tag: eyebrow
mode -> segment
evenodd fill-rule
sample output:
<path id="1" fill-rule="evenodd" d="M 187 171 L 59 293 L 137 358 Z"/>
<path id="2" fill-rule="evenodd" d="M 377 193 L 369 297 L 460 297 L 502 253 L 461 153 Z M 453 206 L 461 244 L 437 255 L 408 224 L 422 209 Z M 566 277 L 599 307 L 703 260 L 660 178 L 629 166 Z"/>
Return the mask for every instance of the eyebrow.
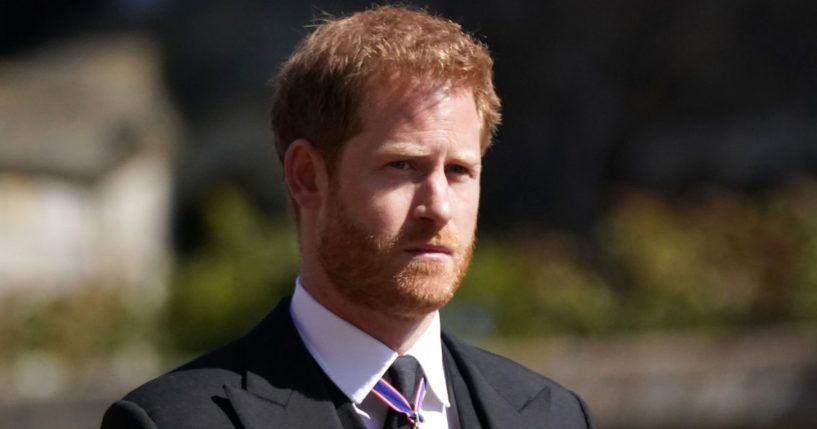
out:
<path id="1" fill-rule="evenodd" d="M 394 142 L 381 147 L 375 152 L 375 156 L 394 156 L 392 155 L 411 157 L 420 157 L 427 156 L 432 153 L 432 150 L 424 146 L 406 142 Z M 481 152 L 465 151 L 453 154 L 452 158 L 458 161 L 472 165 L 477 165 L 481 164 L 482 156 Z"/>
<path id="2" fill-rule="evenodd" d="M 430 149 L 424 146 L 405 142 L 397 142 L 395 143 L 391 143 L 383 146 L 376 151 L 376 155 L 389 155 L 393 154 L 416 157 L 429 155 L 431 153 Z"/>

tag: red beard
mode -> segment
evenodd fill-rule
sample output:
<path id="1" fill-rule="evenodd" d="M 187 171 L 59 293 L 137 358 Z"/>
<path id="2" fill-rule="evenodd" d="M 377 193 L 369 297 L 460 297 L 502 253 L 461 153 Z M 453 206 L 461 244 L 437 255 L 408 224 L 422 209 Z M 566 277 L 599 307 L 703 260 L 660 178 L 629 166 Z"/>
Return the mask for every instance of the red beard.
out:
<path id="1" fill-rule="evenodd" d="M 328 202 L 327 216 L 319 234 L 320 240 L 319 256 L 322 267 L 332 282 L 345 297 L 357 304 L 398 318 L 411 319 L 424 316 L 442 307 L 452 298 L 467 270 L 473 250 L 473 241 L 464 246 L 449 227 L 441 229 L 419 221 L 403 229 L 396 237 L 382 236 L 369 232 L 355 223 L 335 193 Z M 446 246 L 453 251 L 451 260 L 424 260 L 413 258 L 404 250 L 410 247 L 429 243 Z"/>

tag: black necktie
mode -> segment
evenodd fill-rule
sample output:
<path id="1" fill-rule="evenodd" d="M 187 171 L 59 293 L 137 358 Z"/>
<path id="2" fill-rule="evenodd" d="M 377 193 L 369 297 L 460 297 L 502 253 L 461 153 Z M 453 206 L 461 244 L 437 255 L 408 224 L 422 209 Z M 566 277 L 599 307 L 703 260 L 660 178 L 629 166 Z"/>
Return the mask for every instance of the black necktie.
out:
<path id="1" fill-rule="evenodd" d="M 385 375 L 384 378 L 410 402 L 413 402 L 420 379 L 423 375 L 419 362 L 412 356 L 405 355 L 397 358 Z M 408 419 L 406 415 L 389 408 L 388 413 L 385 420 L 384 429 L 396 429 L 413 428 L 412 424 Z"/>

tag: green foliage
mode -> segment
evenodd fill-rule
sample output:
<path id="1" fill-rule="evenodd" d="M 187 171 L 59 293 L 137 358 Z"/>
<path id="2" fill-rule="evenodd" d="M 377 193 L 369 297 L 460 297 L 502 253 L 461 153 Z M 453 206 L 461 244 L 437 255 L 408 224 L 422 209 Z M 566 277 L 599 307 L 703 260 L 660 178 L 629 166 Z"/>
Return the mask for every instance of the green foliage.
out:
<path id="1" fill-rule="evenodd" d="M 507 234 L 500 239 L 482 234 L 470 272 L 452 307 L 443 313 L 460 333 L 523 335 L 557 333 L 602 333 L 620 331 L 670 329 L 718 329 L 768 323 L 817 323 L 817 183 L 802 181 L 766 194 L 753 196 L 732 191 L 710 189 L 691 198 L 670 199 L 639 190 L 621 194 L 584 247 L 579 247 L 577 237 L 562 235 L 537 235 L 532 230 L 517 236 Z"/>
<path id="2" fill-rule="evenodd" d="M 253 325 L 274 306 L 280 297 L 291 292 L 298 269 L 297 248 L 295 234 L 288 219 L 267 219 L 254 209 L 240 193 L 232 188 L 220 188 L 208 200 L 205 212 L 207 233 L 210 239 L 204 247 L 178 261 L 173 277 L 166 313 L 168 340 L 173 348 L 183 351 L 197 351 L 212 348 L 240 335 Z"/>
<path id="3" fill-rule="evenodd" d="M 817 247 L 817 184 L 806 181 L 758 197 L 725 190 L 710 190 L 686 199 L 671 199 L 637 190 L 620 195 L 593 235 L 582 242 L 575 236 L 526 230 L 518 234 L 481 233 L 469 273 L 455 299 L 442 313 L 448 325 L 462 334 L 474 336 L 497 335 L 524 336 L 563 333 L 599 334 L 635 330 L 724 328 L 771 322 L 817 322 Z M 175 348 L 190 351 L 213 347 L 241 334 L 267 312 L 281 296 L 290 293 L 298 262 L 294 231 L 286 219 L 266 220 L 234 190 L 224 189 L 214 194 L 207 209 L 208 246 L 178 262 L 167 310 L 168 333 Z"/>
<path id="4" fill-rule="evenodd" d="M 43 352 L 59 356 L 68 364 L 77 366 L 92 359 L 108 356 L 125 344 L 143 338 L 149 328 L 149 322 L 137 311 L 128 305 L 122 290 L 111 287 L 97 287 L 89 286 L 68 294 L 52 296 L 5 295 L 0 304 L 0 364 L 7 364 L 30 352 Z"/>
<path id="5" fill-rule="evenodd" d="M 692 199 L 670 201 L 643 193 L 634 193 L 621 199 L 601 228 L 599 249 L 605 256 L 622 303 L 619 327 L 626 329 L 644 329 L 737 326 L 750 324 L 788 322 L 808 319 L 808 314 L 815 315 L 814 295 L 817 290 L 817 274 L 814 267 L 817 205 L 813 202 L 817 194 L 815 185 L 804 182 L 780 190 L 776 193 L 753 197 L 735 192 L 711 191 Z"/>
<path id="6" fill-rule="evenodd" d="M 802 181 L 766 194 L 752 196 L 726 190 L 711 190 L 691 198 L 671 199 L 639 190 L 619 195 L 594 234 L 585 238 L 526 229 L 520 233 L 481 232 L 469 273 L 454 300 L 442 313 L 448 327 L 466 336 L 526 336 L 562 333 L 603 334 L 622 331 L 670 329 L 718 329 L 766 323 L 817 323 L 817 182 Z M 282 296 L 290 293 L 298 270 L 298 254 L 294 229 L 289 219 L 265 217 L 234 189 L 224 188 L 213 193 L 205 210 L 208 242 L 196 252 L 179 257 L 174 268 L 171 285 L 161 319 L 128 301 L 128 291 L 111 287 L 86 287 L 59 297 L 5 296 L 0 303 L 0 364 L 9 363 L 29 352 L 50 352 L 74 364 L 110 355 L 127 344 L 157 337 L 150 329 L 157 329 L 169 352 L 195 352 L 214 347 L 242 334 L 268 312 Z"/>
<path id="7" fill-rule="evenodd" d="M 499 333 L 507 335 L 538 335 L 567 331 L 586 333 L 602 332 L 609 329 L 616 306 L 615 298 L 603 280 L 585 266 L 579 259 L 579 255 L 569 237 L 543 236 L 536 238 L 508 238 L 499 239 L 482 234 L 476 249 L 470 271 L 450 309 L 446 309 L 444 316 L 455 321 L 464 318 L 452 313 L 462 308 L 482 307 L 490 321 L 490 330 L 486 333 Z M 471 330 L 472 319 L 453 328 L 466 335 L 474 334 Z"/>
<path id="8" fill-rule="evenodd" d="M 766 264 L 754 243 L 765 231 L 756 207 L 750 202 L 738 200 L 728 194 L 706 198 L 705 204 L 688 207 L 673 207 L 661 200 L 644 195 L 633 195 L 624 199 L 612 213 L 605 227 L 601 249 L 605 251 L 618 278 L 618 285 L 624 300 L 622 323 L 627 328 L 691 327 L 698 325 L 717 325 L 745 318 L 751 310 L 762 288 L 760 275 Z"/>
<path id="9" fill-rule="evenodd" d="M 781 198 L 773 200 L 770 204 L 770 211 L 776 224 L 785 229 L 787 236 L 787 240 L 780 240 L 785 246 L 777 245 L 774 249 L 783 263 L 778 267 L 779 277 L 783 278 L 782 286 L 786 291 L 784 298 L 785 307 L 793 320 L 805 322 L 817 323 L 817 183 L 810 181 L 802 181 L 788 188 Z"/>

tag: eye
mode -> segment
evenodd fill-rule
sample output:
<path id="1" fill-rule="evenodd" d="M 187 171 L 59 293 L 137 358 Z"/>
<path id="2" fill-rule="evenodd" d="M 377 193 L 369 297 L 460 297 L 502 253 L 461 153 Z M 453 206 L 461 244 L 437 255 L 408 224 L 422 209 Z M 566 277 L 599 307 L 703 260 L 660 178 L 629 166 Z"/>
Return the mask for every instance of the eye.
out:
<path id="1" fill-rule="evenodd" d="M 446 167 L 447 172 L 448 174 L 459 175 L 470 175 L 470 169 L 464 166 L 454 164 L 456 165 L 450 165 Z"/>
<path id="2" fill-rule="evenodd" d="M 397 161 L 392 161 L 387 164 L 390 168 L 393 168 L 399 170 L 407 170 L 411 168 L 411 165 L 409 161 L 403 160 L 395 160 Z"/>

